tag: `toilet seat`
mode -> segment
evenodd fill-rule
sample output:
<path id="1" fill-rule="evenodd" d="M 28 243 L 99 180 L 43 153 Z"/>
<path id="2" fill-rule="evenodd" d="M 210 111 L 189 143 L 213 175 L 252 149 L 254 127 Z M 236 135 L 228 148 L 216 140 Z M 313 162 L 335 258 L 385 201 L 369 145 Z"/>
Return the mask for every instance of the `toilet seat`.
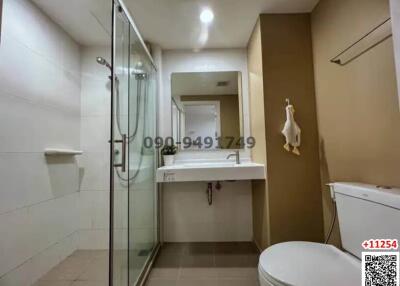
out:
<path id="1" fill-rule="evenodd" d="M 261 254 L 259 265 L 259 271 L 261 286 L 269 285 L 278 286 L 322 286 L 333 286 L 344 285 L 348 286 L 357 285 L 361 285 L 361 264 L 359 260 L 331 245 L 307 242 L 288 242 L 275 245 L 270 247 Z"/>

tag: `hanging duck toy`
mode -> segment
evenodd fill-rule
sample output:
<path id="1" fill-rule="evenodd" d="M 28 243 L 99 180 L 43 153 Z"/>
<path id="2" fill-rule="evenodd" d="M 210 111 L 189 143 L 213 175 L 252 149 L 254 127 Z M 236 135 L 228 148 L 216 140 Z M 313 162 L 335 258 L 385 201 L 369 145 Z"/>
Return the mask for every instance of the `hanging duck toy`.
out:
<path id="1" fill-rule="evenodd" d="M 283 146 L 286 151 L 291 152 L 299 156 L 300 154 L 299 148 L 301 143 L 301 130 L 300 128 L 294 119 L 294 115 L 295 111 L 293 105 L 291 105 L 289 100 L 287 98 L 286 115 L 286 120 L 282 133 L 285 137 L 287 143 Z"/>

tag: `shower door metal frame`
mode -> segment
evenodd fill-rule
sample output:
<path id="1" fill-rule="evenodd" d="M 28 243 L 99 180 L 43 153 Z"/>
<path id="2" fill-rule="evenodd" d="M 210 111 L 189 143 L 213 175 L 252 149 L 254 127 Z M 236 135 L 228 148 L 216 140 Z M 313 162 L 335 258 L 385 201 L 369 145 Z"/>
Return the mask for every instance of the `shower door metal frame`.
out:
<path id="1" fill-rule="evenodd" d="M 123 0 L 113 0 L 113 1 L 117 6 L 121 7 L 130 24 L 134 30 L 139 39 L 139 40 L 147 55 L 155 70 L 157 71 L 157 67 L 155 64 L 150 52 L 141 35 L 128 9 Z"/>
<path id="2" fill-rule="evenodd" d="M 115 117 L 114 111 L 116 91 L 115 89 L 116 85 L 115 55 L 116 49 L 116 22 L 117 20 L 116 13 L 121 11 L 116 11 L 117 6 L 125 15 L 137 36 L 155 71 L 157 72 L 157 67 L 138 29 L 123 0 L 111 0 L 112 9 L 111 50 L 112 55 L 111 58 L 112 73 L 111 88 L 111 108 L 110 145 L 110 198 L 109 231 L 109 286 L 123 286 L 121 285 L 114 285 L 114 266 L 113 262 L 114 242 L 114 181 L 114 168 L 119 166 L 114 166 L 115 155 L 114 150 L 116 141 L 114 139 L 114 115 Z M 155 182 L 154 190 L 155 194 L 156 222 L 157 241 L 154 248 L 145 265 L 144 266 L 143 271 L 138 278 L 138 285 L 144 285 L 154 260 L 157 255 L 160 248 L 160 208 L 158 184 Z M 156 112 L 155 119 L 155 131 L 158 136 L 158 92 L 156 88 L 156 93 L 155 108 Z M 159 155 L 157 151 L 155 154 L 155 166 L 158 167 L 159 163 Z M 128 257 L 128 266 L 127 276 L 128 286 L 130 282 L 129 275 L 129 254 Z M 127 251 L 129 251 L 129 239 L 128 242 L 128 247 Z M 129 232 L 129 222 L 128 224 L 128 234 Z"/>
<path id="3" fill-rule="evenodd" d="M 115 86 L 115 46 L 116 42 L 115 37 L 116 22 L 115 15 L 115 6 L 113 1 L 110 1 L 112 8 L 112 16 L 111 39 L 111 65 L 112 69 L 111 78 L 111 98 L 110 133 L 110 141 L 109 139 L 110 147 L 110 183 L 109 206 L 109 259 L 108 263 L 109 267 L 108 274 L 109 281 L 108 285 L 113 286 L 113 280 L 114 278 L 113 273 L 114 267 L 113 263 L 114 241 L 114 236 L 113 232 L 114 226 L 114 165 L 113 167 L 115 157 L 114 150 L 114 108 Z"/>

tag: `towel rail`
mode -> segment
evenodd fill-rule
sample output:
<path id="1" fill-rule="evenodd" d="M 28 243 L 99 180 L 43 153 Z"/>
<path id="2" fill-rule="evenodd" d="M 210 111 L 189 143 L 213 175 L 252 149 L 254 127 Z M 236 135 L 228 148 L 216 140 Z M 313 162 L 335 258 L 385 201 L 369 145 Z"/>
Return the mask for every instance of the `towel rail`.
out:
<path id="1" fill-rule="evenodd" d="M 391 22 L 391 18 L 389 17 L 358 40 L 338 54 L 338 55 L 331 59 L 331 62 L 339 65 L 344 66 L 373 48 L 392 36 Z"/>

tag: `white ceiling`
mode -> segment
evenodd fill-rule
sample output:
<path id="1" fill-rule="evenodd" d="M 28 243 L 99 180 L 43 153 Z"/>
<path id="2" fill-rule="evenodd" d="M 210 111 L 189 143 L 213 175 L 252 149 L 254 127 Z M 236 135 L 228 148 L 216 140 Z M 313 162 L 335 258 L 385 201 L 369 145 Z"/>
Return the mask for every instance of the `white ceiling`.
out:
<path id="1" fill-rule="evenodd" d="M 32 0 L 36 5 L 48 15 L 51 19 L 57 23 L 77 42 L 82 45 L 111 45 L 111 25 L 112 5 L 110 0 Z"/>
<path id="2" fill-rule="evenodd" d="M 287 13 L 310 12 L 319 0 L 124 0 L 130 11 L 144 39 L 150 42 L 159 44 L 163 49 L 225 48 L 245 47 L 258 16 L 262 13 Z M 61 26 L 78 42 L 83 45 L 110 44 L 109 38 L 111 21 L 110 12 L 110 0 L 32 0 L 55 21 Z M 208 26 L 202 25 L 199 19 L 200 12 L 206 7 L 212 9 L 215 15 L 214 22 Z"/>
<path id="3" fill-rule="evenodd" d="M 172 74 L 171 85 L 171 89 L 172 96 L 177 97 L 184 95 L 197 95 L 195 96 L 204 95 L 238 95 L 238 72 L 207 72 L 203 73 L 199 72 L 196 73 L 178 73 Z M 221 81 L 228 81 L 228 86 L 217 87 L 217 83 Z"/>
<path id="4" fill-rule="evenodd" d="M 251 33 L 253 29 L 259 14 L 264 13 L 282 13 L 311 12 L 319 0 L 125 0 L 126 3 L 136 23 L 144 38 L 150 42 L 157 43 L 164 49 L 220 48 L 246 47 Z M 199 17 L 201 11 L 206 7 L 212 9 L 215 15 L 213 23 L 208 28 L 208 39 L 203 44 L 201 38 L 204 37 L 206 29 L 202 27 Z"/>

